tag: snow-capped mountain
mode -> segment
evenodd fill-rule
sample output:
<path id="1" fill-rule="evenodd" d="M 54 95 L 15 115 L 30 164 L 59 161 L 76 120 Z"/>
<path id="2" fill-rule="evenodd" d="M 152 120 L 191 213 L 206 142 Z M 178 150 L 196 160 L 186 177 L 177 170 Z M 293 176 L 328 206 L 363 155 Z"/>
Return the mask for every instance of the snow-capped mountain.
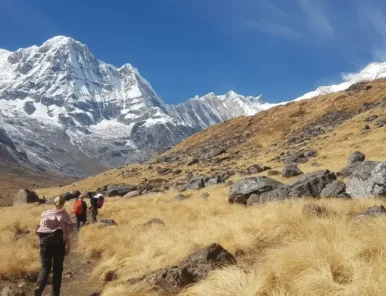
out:
<path id="1" fill-rule="evenodd" d="M 361 71 L 358 73 L 351 73 L 343 75 L 344 82 L 340 84 L 328 86 L 322 86 L 318 88 L 314 91 L 309 92 L 298 98 L 293 101 L 297 101 L 305 99 L 309 99 L 317 96 L 324 95 L 341 91 L 348 89 L 352 85 L 356 83 L 364 81 L 368 81 L 382 78 L 386 78 L 386 63 L 371 63 Z"/>
<path id="2" fill-rule="evenodd" d="M 196 97 L 176 106 L 165 104 L 149 84 L 132 65 L 128 64 L 118 68 L 96 59 L 86 45 L 68 37 L 58 36 L 47 41 L 40 46 L 34 46 L 12 52 L 0 49 L 0 126 L 19 152 L 25 154 L 31 162 L 43 169 L 59 172 L 69 175 L 84 176 L 99 171 L 104 168 L 147 159 L 152 153 L 162 151 L 176 144 L 195 132 L 217 123 L 242 115 L 253 115 L 274 105 L 262 102 L 262 97 L 244 97 L 233 92 L 220 96 L 211 93 L 201 97 Z"/>

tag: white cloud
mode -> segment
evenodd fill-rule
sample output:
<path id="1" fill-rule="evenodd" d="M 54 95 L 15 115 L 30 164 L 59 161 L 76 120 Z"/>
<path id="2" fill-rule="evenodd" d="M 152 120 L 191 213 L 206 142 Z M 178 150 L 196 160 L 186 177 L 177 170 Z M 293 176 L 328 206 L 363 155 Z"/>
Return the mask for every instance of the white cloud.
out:
<path id="1" fill-rule="evenodd" d="M 303 36 L 302 34 L 294 29 L 291 28 L 274 22 L 267 19 L 264 19 L 256 21 L 248 19 L 246 20 L 245 21 L 245 25 L 250 28 L 256 29 L 260 31 L 268 33 L 277 37 L 284 38 L 290 40 L 294 40 L 302 38 Z"/>
<path id="2" fill-rule="evenodd" d="M 323 37 L 331 38 L 335 36 L 335 31 L 328 16 L 328 12 L 327 12 L 325 3 L 320 0 L 297 0 L 297 1 L 301 8 L 306 14 L 308 19 L 309 24 L 311 25 L 311 29 L 316 33 Z"/>

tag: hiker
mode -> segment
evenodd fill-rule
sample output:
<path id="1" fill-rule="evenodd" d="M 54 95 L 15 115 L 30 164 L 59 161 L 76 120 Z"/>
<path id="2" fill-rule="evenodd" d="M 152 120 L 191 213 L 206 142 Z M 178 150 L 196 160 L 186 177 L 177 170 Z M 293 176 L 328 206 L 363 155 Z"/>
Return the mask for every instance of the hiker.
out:
<path id="1" fill-rule="evenodd" d="M 73 224 L 68 214 L 64 209 L 65 199 L 64 197 L 56 197 L 54 201 L 55 208 L 42 213 L 40 224 L 36 227 L 36 232 L 39 236 L 40 244 L 41 269 L 37 281 L 37 286 L 34 291 L 36 296 L 41 296 L 47 284 L 48 278 L 52 268 L 53 273 L 52 286 L 53 286 L 52 293 L 53 296 L 60 296 L 60 292 L 62 279 L 63 265 L 64 257 L 70 253 L 71 248 L 71 244 L 69 236 L 73 229 Z"/>
<path id="2" fill-rule="evenodd" d="M 97 222 L 98 209 L 102 208 L 102 207 L 104 203 L 104 197 L 101 193 L 97 193 L 97 194 L 93 196 L 94 195 L 89 196 L 90 198 L 90 202 L 91 206 L 90 209 L 92 213 L 92 221 L 93 223 Z"/>
<path id="3" fill-rule="evenodd" d="M 88 195 L 84 194 L 81 194 L 78 199 L 74 202 L 72 211 L 76 216 L 76 226 L 79 231 L 80 229 L 80 228 L 86 224 L 87 220 L 87 204 L 84 200 L 84 198 Z"/>

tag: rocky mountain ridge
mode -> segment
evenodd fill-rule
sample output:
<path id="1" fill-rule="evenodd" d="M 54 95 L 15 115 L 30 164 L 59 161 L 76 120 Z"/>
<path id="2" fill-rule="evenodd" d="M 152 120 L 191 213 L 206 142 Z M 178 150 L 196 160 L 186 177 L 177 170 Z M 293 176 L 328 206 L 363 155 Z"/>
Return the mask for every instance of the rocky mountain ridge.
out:
<path id="1" fill-rule="evenodd" d="M 132 65 L 128 64 L 118 68 L 96 59 L 87 46 L 69 37 L 57 36 L 40 45 L 14 51 L 0 50 L 0 126 L 13 142 L 17 151 L 25 153 L 29 161 L 44 169 L 73 176 L 86 176 L 102 170 L 106 168 L 147 159 L 152 153 L 164 151 L 178 143 L 190 135 L 209 126 L 238 116 L 251 115 L 269 108 L 270 104 L 262 102 L 262 96 L 254 97 L 245 97 L 232 92 L 220 96 L 210 93 L 204 96 L 190 99 L 185 103 L 174 106 L 165 104 L 149 84 Z"/>

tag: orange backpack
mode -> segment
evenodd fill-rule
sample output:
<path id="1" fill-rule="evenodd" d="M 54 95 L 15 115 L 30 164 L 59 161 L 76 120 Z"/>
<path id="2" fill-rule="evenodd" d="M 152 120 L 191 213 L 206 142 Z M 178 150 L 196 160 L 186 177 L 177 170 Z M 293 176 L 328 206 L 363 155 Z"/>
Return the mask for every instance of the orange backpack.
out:
<path id="1" fill-rule="evenodd" d="M 82 215 L 83 213 L 83 204 L 82 200 L 79 199 L 78 201 L 77 199 L 73 205 L 73 207 L 72 212 L 77 215 Z"/>

